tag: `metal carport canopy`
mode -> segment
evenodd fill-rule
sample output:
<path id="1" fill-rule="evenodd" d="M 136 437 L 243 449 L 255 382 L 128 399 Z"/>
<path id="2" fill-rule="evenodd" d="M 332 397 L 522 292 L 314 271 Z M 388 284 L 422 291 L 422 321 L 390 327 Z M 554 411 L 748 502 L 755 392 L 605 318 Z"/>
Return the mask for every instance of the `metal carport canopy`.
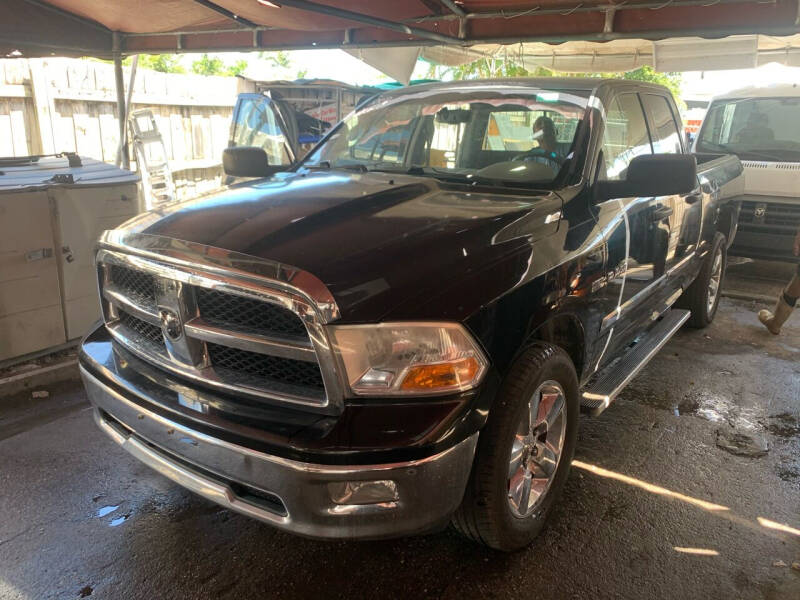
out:
<path id="1" fill-rule="evenodd" d="M 800 32 L 799 0 L 530 0 L 316 0 L 214 0 L 2 0 L 2 19 L 0 23 L 0 56 L 92 56 L 109 58 L 122 55 L 146 53 L 393 47 L 464 46 L 537 42 L 556 44 L 572 41 L 653 40 L 681 37 L 717 38 L 740 34 L 787 36 Z"/>

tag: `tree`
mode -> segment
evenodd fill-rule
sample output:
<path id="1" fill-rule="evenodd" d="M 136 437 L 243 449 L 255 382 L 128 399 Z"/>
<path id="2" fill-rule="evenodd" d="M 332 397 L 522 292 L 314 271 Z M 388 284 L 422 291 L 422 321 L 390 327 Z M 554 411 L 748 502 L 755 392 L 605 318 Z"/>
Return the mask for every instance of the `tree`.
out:
<path id="1" fill-rule="evenodd" d="M 242 75 L 249 65 L 246 59 L 241 59 L 236 61 L 233 65 L 228 66 L 222 74 L 231 76 L 235 76 Z"/>
<path id="2" fill-rule="evenodd" d="M 288 53 L 284 51 L 270 52 L 262 52 L 264 51 L 258 53 L 258 58 L 272 63 L 272 66 L 288 69 L 291 68 L 292 62 Z"/>
<path id="3" fill-rule="evenodd" d="M 221 75 L 225 74 L 224 64 L 221 58 L 217 57 L 211 57 L 207 54 L 203 54 L 200 59 L 196 60 L 192 63 L 192 71 L 197 74 L 209 76 L 210 75 Z"/>
<path id="4" fill-rule="evenodd" d="M 139 55 L 138 63 L 138 67 L 168 73 L 185 73 L 185 69 L 180 64 L 180 56 L 168 54 L 148 55 Z"/>
<path id="5" fill-rule="evenodd" d="M 623 79 L 651 82 L 663 85 L 671 91 L 676 100 L 680 103 L 682 80 L 682 74 L 678 72 L 661 72 L 655 71 L 651 66 L 643 66 L 641 68 L 621 74 Z"/>

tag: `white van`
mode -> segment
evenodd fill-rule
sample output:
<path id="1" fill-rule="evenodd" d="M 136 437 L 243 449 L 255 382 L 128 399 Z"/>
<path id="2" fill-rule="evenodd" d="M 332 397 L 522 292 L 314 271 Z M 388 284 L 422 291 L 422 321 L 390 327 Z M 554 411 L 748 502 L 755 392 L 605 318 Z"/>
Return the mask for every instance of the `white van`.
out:
<path id="1" fill-rule="evenodd" d="M 738 155 L 744 168 L 745 186 L 739 217 L 739 229 L 729 253 L 733 255 L 774 260 L 798 261 L 792 254 L 792 242 L 800 223 L 800 87 L 800 83 L 742 88 L 714 98 L 711 103 L 695 143 L 695 152 L 724 152 Z"/>

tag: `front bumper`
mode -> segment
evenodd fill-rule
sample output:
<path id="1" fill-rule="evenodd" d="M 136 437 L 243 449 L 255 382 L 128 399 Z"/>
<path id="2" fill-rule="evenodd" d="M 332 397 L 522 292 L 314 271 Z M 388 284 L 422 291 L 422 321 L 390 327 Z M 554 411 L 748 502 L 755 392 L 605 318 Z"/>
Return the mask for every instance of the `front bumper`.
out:
<path id="1" fill-rule="evenodd" d="M 204 497 L 228 508 L 300 535 L 318 538 L 380 538 L 424 533 L 444 526 L 461 501 L 470 472 L 478 436 L 478 432 L 438 454 L 417 460 L 386 464 L 343 466 L 306 463 L 264 453 L 201 433 L 144 408 L 81 366 L 81 374 L 99 426 L 117 443 L 134 456 L 177 483 Z M 384 489 L 394 490 L 394 497 L 371 503 L 349 504 L 342 500 L 341 490 L 352 483 L 367 481 L 394 482 L 382 484 Z"/>

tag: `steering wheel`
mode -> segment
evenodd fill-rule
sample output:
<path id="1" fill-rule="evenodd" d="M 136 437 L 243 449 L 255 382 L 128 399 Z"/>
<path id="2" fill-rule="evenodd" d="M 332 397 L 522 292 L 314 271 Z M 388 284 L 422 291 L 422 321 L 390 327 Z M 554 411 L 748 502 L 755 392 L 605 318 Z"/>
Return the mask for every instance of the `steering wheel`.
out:
<path id="1" fill-rule="evenodd" d="M 560 156 L 555 152 L 549 151 L 542 148 L 534 148 L 526 152 L 516 156 L 511 160 L 518 161 L 522 161 L 534 158 L 543 158 L 553 163 L 559 168 L 561 167 L 565 160 L 564 158 Z"/>

